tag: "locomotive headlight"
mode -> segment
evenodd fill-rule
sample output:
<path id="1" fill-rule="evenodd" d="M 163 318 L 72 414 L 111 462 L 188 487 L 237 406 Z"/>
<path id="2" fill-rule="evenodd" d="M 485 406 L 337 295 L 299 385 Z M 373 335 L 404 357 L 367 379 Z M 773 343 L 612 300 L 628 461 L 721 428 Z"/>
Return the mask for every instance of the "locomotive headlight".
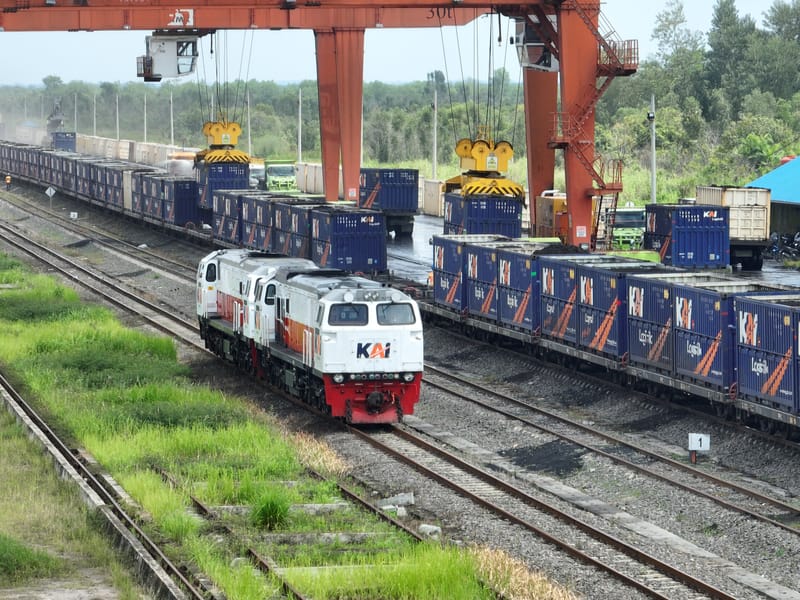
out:
<path id="1" fill-rule="evenodd" d="M 345 375 L 338 373 L 334 375 L 332 379 L 333 379 L 334 383 L 339 384 L 341 384 L 344 380 L 344 376 Z"/>
<path id="2" fill-rule="evenodd" d="M 408 383 L 412 382 L 414 379 L 414 373 L 404 373 L 403 376 L 403 380 Z"/>

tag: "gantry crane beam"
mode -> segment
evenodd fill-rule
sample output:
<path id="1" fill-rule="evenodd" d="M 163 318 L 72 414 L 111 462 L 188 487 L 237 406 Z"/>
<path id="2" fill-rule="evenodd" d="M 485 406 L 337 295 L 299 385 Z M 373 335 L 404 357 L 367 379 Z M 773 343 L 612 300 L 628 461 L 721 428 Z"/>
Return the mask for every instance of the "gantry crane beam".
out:
<path id="1" fill-rule="evenodd" d="M 553 186 L 556 146 L 564 149 L 570 230 L 568 242 L 589 245 L 592 226 L 591 197 L 596 175 L 585 168 L 594 158 L 594 103 L 593 95 L 600 72 L 598 57 L 610 47 L 598 39 L 596 27 L 600 8 L 600 0 L 504 0 L 499 4 L 484 0 L 261 0 L 257 4 L 234 0 L 192 0 L 177 3 L 172 0 L 0 0 L 0 32 L 21 31 L 168 30 L 179 32 L 227 29 L 311 29 L 315 35 L 325 194 L 330 201 L 338 198 L 338 166 L 341 159 L 345 199 L 354 199 L 358 194 L 361 143 L 361 110 L 362 102 L 364 35 L 366 28 L 435 27 L 463 25 L 490 11 L 523 19 L 533 14 L 539 24 L 537 30 L 558 60 L 559 73 L 545 73 L 526 70 L 524 76 L 529 192 L 531 197 Z M 562 109 L 586 113 L 572 116 L 579 126 L 570 132 L 564 145 L 553 144 L 552 116 L 559 112 L 559 101 Z M 545 21 L 553 14 L 556 18 L 556 27 Z"/>
<path id="2" fill-rule="evenodd" d="M 65 2 L 61 0 L 49 0 L 57 4 L 46 6 L 40 1 L 38 6 L 32 6 L 26 1 L 0 0 L 0 31 L 87 31 L 217 29 L 266 29 L 369 28 L 435 27 L 467 24 L 479 15 L 489 12 L 490 8 L 448 9 L 424 8 L 385 8 L 376 6 L 342 9 L 325 2 L 325 6 L 305 7 L 289 10 L 263 3 L 226 2 L 199 4 L 193 1 L 164 4 L 153 2 L 117 2 L 114 6 L 96 5 L 94 1 L 80 0 Z"/>

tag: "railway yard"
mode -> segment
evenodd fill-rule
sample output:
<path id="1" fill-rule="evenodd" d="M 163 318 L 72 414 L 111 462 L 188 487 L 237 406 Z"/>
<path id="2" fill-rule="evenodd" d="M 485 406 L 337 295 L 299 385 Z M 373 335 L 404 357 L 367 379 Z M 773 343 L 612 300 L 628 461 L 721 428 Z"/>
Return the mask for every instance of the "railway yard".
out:
<path id="1" fill-rule="evenodd" d="M 178 340 L 180 358 L 208 386 L 244 397 L 280 420 L 288 430 L 310 434 L 327 444 L 349 464 L 351 476 L 376 499 L 414 497 L 397 520 L 414 532 L 439 531 L 442 539 L 464 547 L 475 544 L 502 550 L 583 598 L 800 598 L 800 483 L 797 445 L 620 387 L 594 372 L 563 368 L 433 327 L 425 329 L 426 368 L 420 403 L 400 428 L 375 431 L 350 430 L 272 394 L 203 350 L 195 331 L 195 264 L 210 248 L 172 238 L 56 195 L 51 204 L 38 188 L 20 187 L 0 195 L 1 250 L 23 257 L 23 234 L 103 276 L 103 285 L 122 284 L 136 297 L 147 300 L 166 314 L 151 315 L 149 324 L 120 306 L 123 322 L 130 327 L 164 327 Z M 390 270 L 419 281 L 428 268 L 416 261 L 427 245 L 428 228 L 436 225 L 423 219 L 412 242 L 389 246 Z M 712 450 L 692 466 L 686 446 L 688 433 L 709 434 Z M 0 590 L 0 598 L 84 598 L 55 590 L 28 594 L 23 590 Z M 794 283 L 788 275 L 767 269 L 759 276 Z M 152 594 L 169 596 L 166 583 Z M 96 301 L 98 292 L 80 291 Z M 89 280 L 89 275 L 75 273 L 77 280 Z M 186 322 L 171 323 L 170 315 Z M 503 597 L 531 597 L 509 593 Z"/>

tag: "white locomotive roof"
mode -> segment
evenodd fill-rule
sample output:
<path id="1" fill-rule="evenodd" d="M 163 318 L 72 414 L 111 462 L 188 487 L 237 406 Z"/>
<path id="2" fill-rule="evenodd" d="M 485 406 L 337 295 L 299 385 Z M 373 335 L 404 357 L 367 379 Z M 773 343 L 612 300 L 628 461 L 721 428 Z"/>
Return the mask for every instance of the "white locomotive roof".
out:
<path id="1" fill-rule="evenodd" d="M 308 291 L 316 295 L 320 299 L 324 299 L 335 302 L 372 301 L 405 301 L 409 300 L 408 296 L 399 290 L 366 278 L 349 274 L 343 271 L 320 269 L 319 270 L 301 273 L 284 272 L 279 278 L 285 278 L 294 287 Z"/>
<path id="2" fill-rule="evenodd" d="M 265 269 L 269 270 L 276 269 L 316 269 L 317 267 L 311 260 L 302 258 L 288 257 L 282 255 L 263 253 L 251 250 L 239 249 L 231 250 L 219 250 L 215 258 L 222 264 L 231 264 L 243 270 L 253 273 L 259 270 Z"/>

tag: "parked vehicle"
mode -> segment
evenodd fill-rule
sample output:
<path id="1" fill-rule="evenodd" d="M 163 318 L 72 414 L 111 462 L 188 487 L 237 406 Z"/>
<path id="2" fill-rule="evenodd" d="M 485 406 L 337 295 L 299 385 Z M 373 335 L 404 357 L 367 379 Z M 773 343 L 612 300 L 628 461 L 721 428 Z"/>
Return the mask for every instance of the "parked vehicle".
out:
<path id="1" fill-rule="evenodd" d="M 739 265 L 745 270 L 761 270 L 763 263 L 763 252 L 770 242 L 771 191 L 766 188 L 734 187 L 729 186 L 696 186 L 696 203 L 721 206 L 730 208 L 730 264 L 734 266 Z"/>

